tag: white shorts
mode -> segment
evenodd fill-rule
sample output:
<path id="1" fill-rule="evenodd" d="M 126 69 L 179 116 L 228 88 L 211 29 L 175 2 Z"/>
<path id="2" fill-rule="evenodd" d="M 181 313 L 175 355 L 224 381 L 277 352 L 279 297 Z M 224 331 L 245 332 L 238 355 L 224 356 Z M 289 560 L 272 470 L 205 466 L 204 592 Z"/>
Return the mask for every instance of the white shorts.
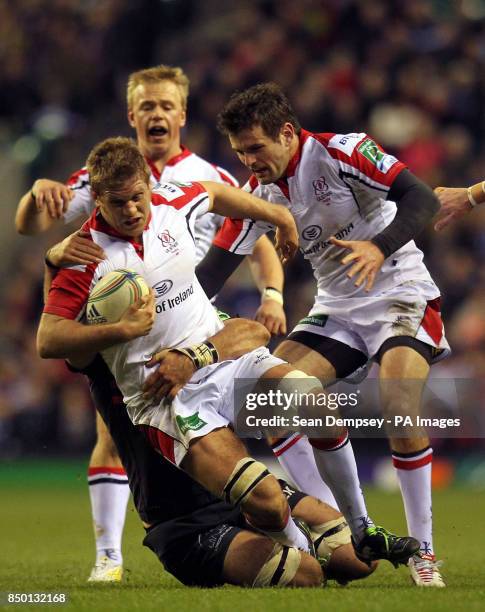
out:
<path id="1" fill-rule="evenodd" d="M 204 436 L 216 429 L 234 424 L 235 413 L 234 398 L 234 383 L 236 379 L 252 379 L 257 380 L 270 369 L 287 362 L 274 356 L 263 346 L 244 355 L 238 359 L 225 361 L 208 366 L 198 371 L 177 395 L 171 405 L 164 402 L 158 405 L 149 407 L 139 412 L 133 424 L 143 426 L 152 445 L 168 459 L 178 466 L 187 452 L 191 440 Z"/>
<path id="2" fill-rule="evenodd" d="M 434 362 L 448 355 L 451 350 L 445 336 L 439 308 L 440 299 L 435 283 L 420 280 L 407 282 L 392 288 L 376 296 L 337 299 L 320 303 L 318 297 L 308 316 L 301 320 L 292 331 L 304 331 L 334 339 L 362 352 L 369 358 L 374 357 L 382 345 L 387 339 L 399 336 L 413 337 L 441 351 L 436 356 Z"/>

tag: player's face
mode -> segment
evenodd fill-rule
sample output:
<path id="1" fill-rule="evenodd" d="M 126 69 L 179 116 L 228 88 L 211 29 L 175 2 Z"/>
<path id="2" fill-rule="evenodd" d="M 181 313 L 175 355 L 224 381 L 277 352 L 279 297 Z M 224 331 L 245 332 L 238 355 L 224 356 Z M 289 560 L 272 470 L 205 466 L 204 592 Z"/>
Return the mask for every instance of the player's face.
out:
<path id="1" fill-rule="evenodd" d="M 276 139 L 269 137 L 260 125 L 255 125 L 236 134 L 230 134 L 229 138 L 232 149 L 236 152 L 239 159 L 256 177 L 261 184 L 267 184 L 275 182 L 283 176 L 290 160 L 292 155 L 292 144 L 295 134 L 293 126 L 287 122 L 281 129 Z"/>
<path id="2" fill-rule="evenodd" d="M 136 131 L 139 148 L 145 156 L 154 161 L 161 159 L 167 160 L 180 152 L 180 131 L 186 121 L 186 113 L 183 107 L 181 94 L 176 84 L 169 80 L 162 80 L 157 82 L 138 85 L 133 93 L 132 105 L 128 113 L 128 119 L 130 124 Z"/>
<path id="3" fill-rule="evenodd" d="M 151 191 L 145 177 L 134 176 L 115 189 L 105 191 L 96 198 L 96 203 L 102 215 L 107 223 L 120 234 L 129 238 L 137 238 L 141 236 L 148 219 L 150 212 Z"/>

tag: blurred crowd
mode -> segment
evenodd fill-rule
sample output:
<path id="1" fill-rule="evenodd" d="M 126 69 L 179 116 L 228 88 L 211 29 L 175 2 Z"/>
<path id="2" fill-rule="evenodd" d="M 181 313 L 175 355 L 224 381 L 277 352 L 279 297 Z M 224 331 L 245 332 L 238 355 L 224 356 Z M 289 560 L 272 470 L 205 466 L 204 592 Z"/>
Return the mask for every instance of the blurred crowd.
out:
<path id="1" fill-rule="evenodd" d="M 82 165 L 91 147 L 103 137 L 130 133 L 126 121 L 125 82 L 130 71 L 160 63 L 181 65 L 191 79 L 188 127 L 185 142 L 193 151 L 233 172 L 243 183 L 248 176 L 215 128 L 216 115 L 233 91 L 266 80 L 275 80 L 285 88 L 305 128 L 315 131 L 367 132 L 430 185 L 466 186 L 485 178 L 485 6 L 481 0 L 410 0 L 403 2 L 388 0 L 235 0 L 222 7 L 219 1 L 170 0 L 26 0 L 0 3 L 0 149 L 2 157 L 16 160 L 25 175 L 25 192 L 35 178 L 46 177 L 63 180 Z M 2 279 L 0 366 L 0 454 L 12 456 L 45 450 L 50 453 L 80 451 L 90 445 L 93 434 L 92 410 L 83 379 L 68 372 L 62 363 L 43 362 L 35 356 L 35 330 L 42 303 L 43 251 L 56 237 L 18 238 L 10 255 L 9 271 Z M 429 267 L 443 294 L 443 315 L 454 355 L 438 367 L 438 376 L 473 379 L 470 401 L 485 412 L 485 206 L 439 234 L 430 229 L 418 239 Z M 311 306 L 315 283 L 307 265 L 301 258 L 290 266 L 286 288 L 286 302 L 290 328 Z M 227 288 L 223 297 L 232 312 L 249 315 L 257 308 L 258 297 L 243 274 Z M 13 216 L 17 201 L 4 203 L 3 221 L 13 234 Z"/>

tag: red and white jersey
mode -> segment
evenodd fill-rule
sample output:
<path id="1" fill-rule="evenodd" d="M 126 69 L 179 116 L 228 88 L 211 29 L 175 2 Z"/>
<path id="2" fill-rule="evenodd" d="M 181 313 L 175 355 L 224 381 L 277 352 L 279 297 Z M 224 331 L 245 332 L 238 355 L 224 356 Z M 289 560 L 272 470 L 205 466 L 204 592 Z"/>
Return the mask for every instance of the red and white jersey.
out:
<path id="1" fill-rule="evenodd" d="M 150 160 L 146 160 L 151 170 L 151 182 L 153 187 L 160 181 L 169 182 L 212 181 L 238 187 L 238 181 L 225 170 L 206 161 L 182 145 L 182 152 L 169 160 L 161 174 Z M 88 170 L 84 167 L 71 176 L 66 184 L 74 191 L 74 195 L 64 216 L 65 223 L 87 218 L 91 215 L 95 205 L 92 196 Z M 214 213 L 208 213 L 198 219 L 195 229 L 195 233 L 197 256 L 197 263 L 203 258 L 211 245 L 216 233 L 223 223 L 224 218 Z"/>
<path id="2" fill-rule="evenodd" d="M 162 348 L 186 346 L 202 342 L 224 327 L 195 276 L 196 250 L 193 236 L 197 218 L 208 211 L 210 197 L 199 183 L 183 184 L 160 183 L 153 191 L 150 219 L 143 233 L 143 245 L 136 244 L 120 235 L 108 225 L 98 211 L 94 211 L 82 228 L 90 234 L 92 240 L 103 248 L 107 258 L 99 264 L 78 265 L 60 269 L 53 282 L 43 312 L 74 320 L 83 320 L 88 295 L 97 281 L 110 271 L 120 268 L 132 269 L 142 275 L 155 292 L 156 308 L 156 319 L 150 335 L 111 347 L 101 353 L 114 376 L 123 396 L 131 418 L 135 423 L 147 407 L 140 388 L 151 371 L 143 365 L 151 355 Z"/>
<path id="3" fill-rule="evenodd" d="M 317 302 L 330 305 L 333 299 L 368 296 L 363 287 L 354 287 L 354 280 L 346 276 L 349 266 L 342 266 L 340 262 L 346 252 L 328 242 L 331 236 L 347 240 L 369 240 L 389 225 L 396 213 L 396 204 L 386 199 L 394 179 L 406 166 L 387 153 L 365 133 L 336 134 L 332 133 L 311 133 L 302 129 L 298 150 L 288 165 L 285 177 L 272 184 L 262 186 L 253 175 L 244 188 L 265 200 L 287 206 L 294 216 L 299 232 L 301 252 L 311 264 L 318 284 Z M 376 295 L 389 288 L 411 280 L 432 280 L 422 261 L 422 252 L 411 241 L 386 259 L 377 277 L 371 295 Z M 235 220 L 227 219 L 213 242 L 218 246 L 239 254 L 251 253 L 257 238 L 271 228 L 266 224 L 249 220 Z"/>

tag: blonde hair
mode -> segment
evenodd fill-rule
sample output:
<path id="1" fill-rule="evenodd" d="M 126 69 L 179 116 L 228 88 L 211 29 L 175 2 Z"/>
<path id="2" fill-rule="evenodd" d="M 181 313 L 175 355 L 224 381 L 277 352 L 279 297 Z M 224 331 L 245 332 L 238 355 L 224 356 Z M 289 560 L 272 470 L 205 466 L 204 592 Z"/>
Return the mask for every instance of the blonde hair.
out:
<path id="1" fill-rule="evenodd" d="M 142 178 L 148 185 L 150 178 L 150 170 L 135 141 L 129 138 L 118 137 L 107 139 L 99 143 L 93 148 L 88 157 L 86 166 L 89 173 L 91 187 L 94 193 L 101 195 L 107 190 L 115 188 L 135 176 Z"/>
<path id="2" fill-rule="evenodd" d="M 131 73 L 128 79 L 127 88 L 127 106 L 130 111 L 132 108 L 134 92 L 137 86 L 141 84 L 152 83 L 156 83 L 160 81 L 167 80 L 172 81 L 177 87 L 180 93 L 183 109 L 186 110 L 189 91 L 189 80 L 187 76 L 181 68 L 164 65 L 157 66 L 141 70 Z"/>

